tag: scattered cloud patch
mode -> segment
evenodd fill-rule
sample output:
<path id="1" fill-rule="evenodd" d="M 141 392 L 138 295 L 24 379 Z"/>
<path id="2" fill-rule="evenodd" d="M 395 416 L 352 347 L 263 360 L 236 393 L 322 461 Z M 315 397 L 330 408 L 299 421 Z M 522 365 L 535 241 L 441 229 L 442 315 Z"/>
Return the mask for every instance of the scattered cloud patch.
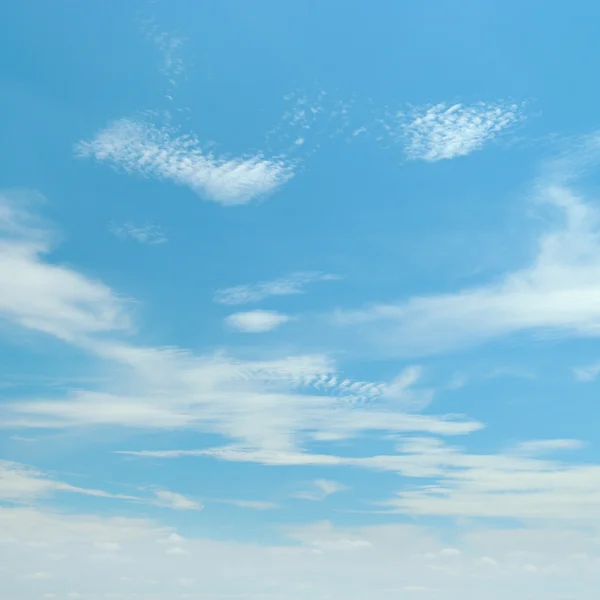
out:
<path id="1" fill-rule="evenodd" d="M 480 103 L 472 105 L 457 104 L 451 105 L 441 103 L 437 105 L 415 109 L 410 115 L 400 115 L 402 133 L 407 139 L 406 152 L 409 159 L 420 160 L 431 162 L 465 156 L 480 149 L 502 132 L 523 119 L 522 107 L 517 104 L 496 104 Z"/>
<path id="2" fill-rule="evenodd" d="M 225 320 L 229 327 L 238 331 L 246 333 L 259 333 L 271 331 L 277 328 L 290 320 L 290 316 L 275 311 L 257 310 L 252 311 L 235 313 L 228 316 Z"/>
<path id="3" fill-rule="evenodd" d="M 237 305 L 257 302 L 272 296 L 281 296 L 301 294 L 305 292 L 305 287 L 312 283 L 323 281 L 330 281 L 340 279 L 335 275 L 318 272 L 296 272 L 286 277 L 252 284 L 236 286 L 219 290 L 215 293 L 214 298 L 216 302 L 228 305 Z"/>
<path id="4" fill-rule="evenodd" d="M 154 504 L 176 510 L 202 510 L 203 508 L 202 504 L 183 495 L 167 490 L 161 490 L 163 489 L 154 491 L 155 500 Z"/>
<path id="5" fill-rule="evenodd" d="M 64 340 L 81 342 L 94 334 L 129 330 L 131 326 L 131 317 L 128 304 L 103 283 L 91 279 L 70 268 L 48 262 L 45 257 L 53 248 L 54 233 L 33 214 L 27 210 L 27 199 L 30 195 L 5 193 L 0 195 L 0 305 L 0 318 L 8 319 L 24 328 L 52 335 Z"/>
<path id="6" fill-rule="evenodd" d="M 312 482 L 312 489 L 301 491 L 294 494 L 294 497 L 301 499 L 316 501 L 321 501 L 333 494 L 345 491 L 349 489 L 346 485 L 340 483 L 332 480 L 322 479 L 317 479 Z"/>
<path id="7" fill-rule="evenodd" d="M 270 161 L 259 154 L 240 158 L 219 158 L 202 150 L 199 140 L 195 135 L 180 135 L 177 131 L 167 127 L 158 127 L 144 120 L 122 119 L 111 124 L 90 141 L 79 142 L 76 146 L 76 155 L 83 158 L 95 158 L 127 173 L 164 180 L 188 187 L 204 198 L 226 205 L 245 204 L 256 198 L 269 194 L 288 181 L 294 175 L 293 166 L 280 159 Z"/>
<path id="8" fill-rule="evenodd" d="M 128 222 L 121 225 L 111 224 L 110 231 L 116 236 L 122 239 L 132 239 L 142 244 L 151 245 L 157 245 L 167 242 L 167 237 L 159 226 L 151 224 L 142 225 L 138 225 Z"/>
<path id="9" fill-rule="evenodd" d="M 380 347 L 390 352 L 415 355 L 466 347 L 492 339 L 523 331 L 575 336 L 596 336 L 600 334 L 600 214 L 595 205 L 562 186 L 552 184 L 539 187 L 539 197 L 541 204 L 562 214 L 562 223 L 541 236 L 536 257 L 528 266 L 505 274 L 500 280 L 452 293 L 417 297 L 395 304 L 377 304 L 359 311 L 340 311 L 333 316 L 338 325 L 354 327 L 355 332 L 362 331 Z M 596 371 L 588 369 L 579 373 L 580 378 L 590 378 Z"/>

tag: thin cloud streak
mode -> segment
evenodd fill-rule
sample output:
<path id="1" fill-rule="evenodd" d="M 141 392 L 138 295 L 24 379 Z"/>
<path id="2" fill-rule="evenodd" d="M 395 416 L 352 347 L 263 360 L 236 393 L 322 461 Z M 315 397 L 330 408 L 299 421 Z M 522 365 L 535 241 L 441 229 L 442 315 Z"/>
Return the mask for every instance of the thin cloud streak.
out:
<path id="1" fill-rule="evenodd" d="M 341 278 L 335 275 L 319 272 L 309 272 L 297 272 L 281 278 L 254 284 L 240 285 L 222 289 L 215 292 L 214 298 L 215 302 L 227 305 L 237 305 L 257 302 L 273 296 L 279 296 L 296 295 L 305 293 L 305 289 L 309 284 L 324 281 L 333 281 Z"/>

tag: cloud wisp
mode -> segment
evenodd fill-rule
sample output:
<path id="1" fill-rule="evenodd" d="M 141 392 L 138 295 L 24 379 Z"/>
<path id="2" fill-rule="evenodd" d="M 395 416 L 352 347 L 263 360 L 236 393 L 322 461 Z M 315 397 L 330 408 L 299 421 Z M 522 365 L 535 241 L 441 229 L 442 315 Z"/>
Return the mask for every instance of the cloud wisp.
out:
<path id="1" fill-rule="evenodd" d="M 158 127 L 146 121 L 133 119 L 122 119 L 114 122 L 100 132 L 90 141 L 79 142 L 76 146 L 76 155 L 83 158 L 91 158 L 108 164 L 127 173 L 164 180 L 188 187 L 202 197 L 226 206 L 244 204 L 269 194 L 292 178 L 294 173 L 293 166 L 280 159 L 269 160 L 259 154 L 238 158 L 219 158 L 203 151 L 197 137 L 193 135 L 181 135 L 169 127 Z"/>
<path id="2" fill-rule="evenodd" d="M 331 320 L 339 325 L 352 328 L 355 335 L 362 334 L 384 352 L 402 355 L 426 354 L 466 347 L 519 332 L 551 332 L 556 335 L 582 337 L 600 335 L 600 214 L 594 203 L 577 193 L 569 186 L 580 162 L 590 160 L 588 153 L 595 152 L 598 159 L 597 143 L 594 137 L 583 157 L 569 157 L 554 165 L 552 173 L 547 173 L 535 184 L 535 199 L 538 205 L 561 217 L 559 223 L 541 236 L 537 244 L 537 253 L 529 265 L 506 274 L 495 281 L 451 293 L 414 297 L 397 303 L 379 304 L 353 311 L 338 311 Z M 593 367 L 576 371 L 580 379 L 593 378 L 595 371 Z"/>
<path id="3" fill-rule="evenodd" d="M 257 302 L 273 296 L 285 296 L 305 293 L 305 288 L 310 284 L 323 281 L 334 281 L 340 278 L 336 275 L 319 272 L 295 272 L 285 277 L 253 284 L 240 285 L 221 289 L 216 291 L 214 297 L 215 302 L 227 305 L 238 305 Z"/>
<path id="4" fill-rule="evenodd" d="M 409 159 L 431 162 L 465 156 L 480 149 L 500 134 L 523 119 L 522 107 L 517 104 L 495 104 L 481 103 L 470 105 L 459 104 L 449 105 L 442 103 L 433 106 L 418 108 L 407 115 L 399 115 L 401 135 L 406 139 L 405 151 Z"/>
<path id="5" fill-rule="evenodd" d="M 92 388 L 80 387 L 60 396 L 7 399 L 0 407 L 2 426 L 9 428 L 59 428 L 116 426 L 138 430 L 190 429 L 222 435 L 226 440 L 254 450 L 296 451 L 312 440 L 330 441 L 354 437 L 365 431 L 416 431 L 450 435 L 461 435 L 480 428 L 482 424 L 460 417 L 412 415 L 415 408 L 426 406 L 433 398 L 433 390 L 421 385 L 419 368 L 411 367 L 390 382 L 354 381 L 343 377 L 329 358 L 322 355 L 295 355 L 263 360 L 242 360 L 222 354 L 198 355 L 180 348 L 143 347 L 123 340 L 123 335 L 132 333 L 131 316 L 127 306 L 111 288 L 99 282 L 93 282 L 73 269 L 54 265 L 47 260 L 48 232 L 41 226 L 34 226 L 35 218 L 26 212 L 18 212 L 7 199 L 0 204 L 0 276 L 3 292 L 0 296 L 0 316 L 14 325 L 44 333 L 64 341 L 102 362 L 106 369 L 116 371 L 111 383 Z"/>
<path id="6" fill-rule="evenodd" d="M 309 488 L 295 493 L 293 497 L 300 499 L 315 501 L 322 501 L 334 494 L 348 490 L 349 488 L 345 485 L 333 480 L 323 479 L 315 479 Z"/>
<path id="7" fill-rule="evenodd" d="M 145 245 L 159 245 L 165 243 L 167 239 L 166 235 L 158 225 L 150 224 L 140 225 L 136 225 L 130 222 L 128 222 L 121 225 L 111 224 L 110 228 L 110 232 L 121 239 L 131 239 Z"/>

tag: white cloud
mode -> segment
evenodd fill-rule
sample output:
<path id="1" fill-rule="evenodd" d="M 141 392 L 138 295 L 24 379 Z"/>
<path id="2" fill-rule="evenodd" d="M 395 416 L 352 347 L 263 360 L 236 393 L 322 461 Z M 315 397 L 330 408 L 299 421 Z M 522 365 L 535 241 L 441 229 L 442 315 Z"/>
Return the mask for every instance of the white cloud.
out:
<path id="1" fill-rule="evenodd" d="M 37 499 L 53 495 L 58 492 L 67 492 L 81 494 L 90 496 L 128 500 L 139 500 L 132 496 L 111 493 L 99 490 L 77 487 L 52 478 L 46 474 L 28 466 L 10 461 L 0 460 L 0 501 L 21 502 L 30 502 Z"/>
<path id="2" fill-rule="evenodd" d="M 275 296 L 294 295 L 304 293 L 304 288 L 309 284 L 314 282 L 335 280 L 339 278 L 338 276 L 319 272 L 297 272 L 285 277 L 269 281 L 265 281 L 254 284 L 236 286 L 219 290 L 215 294 L 214 298 L 216 302 L 228 305 L 236 305 L 260 301 L 268 297 Z"/>
<path id="3" fill-rule="evenodd" d="M 294 494 L 294 497 L 302 499 L 317 501 L 321 501 L 333 494 L 345 491 L 349 489 L 346 485 L 340 483 L 332 480 L 322 479 L 317 479 L 312 482 L 313 489 L 301 491 Z"/>
<path id="4" fill-rule="evenodd" d="M 394 467 L 404 476 L 434 479 L 429 483 L 405 487 L 388 505 L 395 507 L 401 514 L 465 517 L 510 518 L 530 521 L 534 520 L 600 522 L 600 466 L 593 464 L 568 464 L 553 460 L 535 458 L 527 455 L 568 447 L 573 448 L 582 446 L 577 441 L 551 440 L 541 448 L 539 441 L 525 442 L 519 446 L 529 452 L 522 456 L 514 454 L 475 454 L 451 447 L 436 439 L 406 439 L 398 448 L 401 455 L 381 458 L 388 468 Z"/>
<path id="5" fill-rule="evenodd" d="M 234 500 L 229 499 L 227 500 L 213 500 L 213 501 L 238 507 L 238 508 L 254 510 L 271 510 L 275 509 L 280 508 L 280 505 L 276 503 L 267 501 L 247 500 Z"/>
<path id="6" fill-rule="evenodd" d="M 0 408 L 2 426 L 6 428 L 60 428 L 115 426 L 149 430 L 186 428 L 220 435 L 243 450 L 228 451 L 228 459 L 279 464 L 282 460 L 302 463 L 321 459 L 306 457 L 302 449 L 313 440 L 334 441 L 352 438 L 370 431 L 429 433 L 439 435 L 461 435 L 481 428 L 481 424 L 467 419 L 409 414 L 407 410 L 427 403 L 434 392 L 419 385 L 420 370 L 412 366 L 390 383 L 353 381 L 342 377 L 328 358 L 321 356 L 292 356 L 262 361 L 240 360 L 221 354 L 202 357 L 178 348 L 147 348 L 119 341 L 118 328 L 130 323 L 123 304 L 108 286 L 91 281 L 74 270 L 58 267 L 42 260 L 38 255 L 46 243 L 46 229 L 31 224 L 36 220 L 27 213 L 20 214 L 10 203 L 2 202 L 0 271 L 5 274 L 0 302 L 4 316 L 12 323 L 46 332 L 75 345 L 103 362 L 103 369 L 115 376 L 105 378 L 103 384 L 92 389 L 81 386 L 63 396 L 7 397 Z M 28 257 L 15 270 L 6 268 L 20 251 Z M 36 481 L 35 485 L 57 490 L 56 484 Z"/>
<path id="7" fill-rule="evenodd" d="M 53 335 L 64 340 L 79 341 L 92 334 L 126 329 L 130 327 L 130 319 L 125 302 L 116 295 L 105 284 L 93 280 L 67 267 L 50 264 L 44 258 L 51 251 L 52 232 L 23 207 L 30 200 L 31 194 L 0 194 L 0 308 L 0 318 L 7 318 L 23 327 Z"/>
<path id="8" fill-rule="evenodd" d="M 260 333 L 270 331 L 277 328 L 290 320 L 289 316 L 275 311 L 257 310 L 252 311 L 235 313 L 228 316 L 225 320 L 229 327 L 236 330 L 247 333 Z"/>
<path id="9" fill-rule="evenodd" d="M 573 439 L 552 439 L 548 440 L 535 440 L 521 443 L 515 448 L 516 452 L 523 454 L 536 455 L 552 453 L 564 450 L 575 450 L 580 449 L 585 446 L 582 441 Z"/>
<path id="10" fill-rule="evenodd" d="M 188 187 L 203 197 L 225 205 L 245 204 L 255 198 L 266 195 L 285 183 L 293 176 L 293 166 L 280 160 L 267 160 L 259 154 L 241 158 L 218 158 L 211 154 L 204 153 L 196 136 L 192 135 L 181 135 L 166 127 L 159 128 L 141 120 L 121 119 L 108 126 L 91 141 L 80 142 L 76 147 L 76 154 L 81 157 L 91 157 L 129 173 L 166 180 Z"/>
<path id="11" fill-rule="evenodd" d="M 142 244 L 151 245 L 157 245 L 167 242 L 167 237 L 159 226 L 151 224 L 142 225 L 138 226 L 128 222 L 121 225 L 112 224 L 109 229 L 113 234 L 122 239 L 132 239 Z"/>
<path id="12" fill-rule="evenodd" d="M 155 498 L 154 503 L 160 506 L 171 508 L 175 510 L 202 510 L 203 508 L 202 504 L 183 495 L 167 490 L 156 490 L 154 494 Z"/>
<path id="13" fill-rule="evenodd" d="M 92 515 L 59 514 L 29 509 L 1 509 L 0 514 L 0 565 L 3 587 L 15 600 L 28 600 L 53 594 L 63 599 L 78 590 L 84 600 L 177 598 L 185 581 L 188 598 L 210 597 L 219 600 L 235 598 L 288 598 L 292 600 L 327 597 L 336 600 L 386 599 L 392 596 L 402 597 L 410 590 L 420 597 L 429 597 L 424 588 L 443 591 L 444 600 L 460 600 L 471 597 L 492 600 L 556 600 L 560 599 L 595 600 L 600 579 L 597 533 L 584 528 L 566 529 L 555 523 L 545 528 L 458 528 L 440 535 L 428 527 L 409 524 L 389 524 L 366 527 L 339 527 L 325 521 L 280 529 L 287 541 L 282 545 L 209 539 L 189 535 L 181 552 L 166 554 L 165 543 L 172 531 L 152 521 L 128 518 L 105 518 Z M 119 544 L 118 552 L 98 552 L 97 543 Z M 52 573 L 52 579 L 25 579 L 27 574 Z M 451 534 L 456 553 L 448 555 L 446 539 Z M 230 577 L 231 565 L 237 565 L 235 577 Z"/>
<path id="14" fill-rule="evenodd" d="M 521 331 L 546 332 L 567 336 L 597 336 L 600 332 L 600 217 L 595 207 L 564 187 L 547 185 L 540 192 L 540 199 L 563 215 L 563 224 L 542 236 L 539 241 L 537 254 L 530 265 L 505 275 L 497 281 L 452 293 L 417 297 L 395 304 L 378 304 L 360 311 L 338 313 L 334 319 L 339 325 L 353 326 L 355 335 L 362 331 L 383 349 L 402 354 L 426 353 L 463 347 Z"/>
<path id="15" fill-rule="evenodd" d="M 186 41 L 184 37 L 160 29 L 153 19 L 142 21 L 143 32 L 147 40 L 154 44 L 161 56 L 160 67 L 161 72 L 167 77 L 173 86 L 178 78 L 184 73 L 184 62 L 182 54 L 182 50 Z"/>
<path id="16" fill-rule="evenodd" d="M 490 141 L 501 132 L 523 118 L 521 106 L 514 104 L 490 104 L 482 103 L 471 105 L 456 104 L 449 105 L 443 103 L 417 109 L 409 115 L 410 121 L 402 125 L 403 133 L 407 139 L 406 153 L 409 158 L 433 162 L 467 155 L 482 148 L 484 144 Z M 402 121 L 407 117 L 401 115 Z"/>

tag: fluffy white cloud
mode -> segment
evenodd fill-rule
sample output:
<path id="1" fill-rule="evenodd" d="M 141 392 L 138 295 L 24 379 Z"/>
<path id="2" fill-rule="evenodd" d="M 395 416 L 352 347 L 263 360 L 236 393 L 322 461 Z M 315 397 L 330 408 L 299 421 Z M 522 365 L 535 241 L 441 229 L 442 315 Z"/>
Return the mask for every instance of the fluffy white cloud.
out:
<path id="1" fill-rule="evenodd" d="M 215 294 L 214 298 L 216 302 L 228 305 L 236 305 L 260 301 L 271 296 L 277 296 L 294 295 L 304 293 L 304 289 L 308 284 L 321 281 L 329 281 L 338 279 L 338 276 L 319 272 L 297 272 L 285 277 L 269 281 L 265 281 L 254 284 L 236 286 L 219 290 Z"/>
<path id="2" fill-rule="evenodd" d="M 417 109 L 410 116 L 410 120 L 402 125 L 403 133 L 407 140 L 406 153 L 410 159 L 417 159 L 433 162 L 467 155 L 482 148 L 484 144 L 490 141 L 502 131 L 523 118 L 521 106 L 514 104 L 490 104 L 482 103 L 471 105 L 455 104 L 450 106 L 444 103 Z M 400 115 L 402 122 L 407 117 Z"/>
<path id="3" fill-rule="evenodd" d="M 290 316 L 275 311 L 255 310 L 254 311 L 240 312 L 228 316 L 225 320 L 229 327 L 238 331 L 248 333 L 260 333 L 270 331 L 277 328 L 290 320 Z"/>
<path id="4" fill-rule="evenodd" d="M 107 163 L 126 172 L 170 181 L 190 188 L 203 197 L 225 205 L 243 204 L 273 191 L 293 177 L 293 166 L 280 160 L 269 160 L 259 155 L 240 158 L 218 158 L 211 154 L 204 153 L 197 138 L 193 135 L 180 135 L 166 127 L 159 128 L 142 120 L 122 119 L 111 124 L 92 140 L 80 142 L 75 149 L 79 157 L 90 157 Z"/>

